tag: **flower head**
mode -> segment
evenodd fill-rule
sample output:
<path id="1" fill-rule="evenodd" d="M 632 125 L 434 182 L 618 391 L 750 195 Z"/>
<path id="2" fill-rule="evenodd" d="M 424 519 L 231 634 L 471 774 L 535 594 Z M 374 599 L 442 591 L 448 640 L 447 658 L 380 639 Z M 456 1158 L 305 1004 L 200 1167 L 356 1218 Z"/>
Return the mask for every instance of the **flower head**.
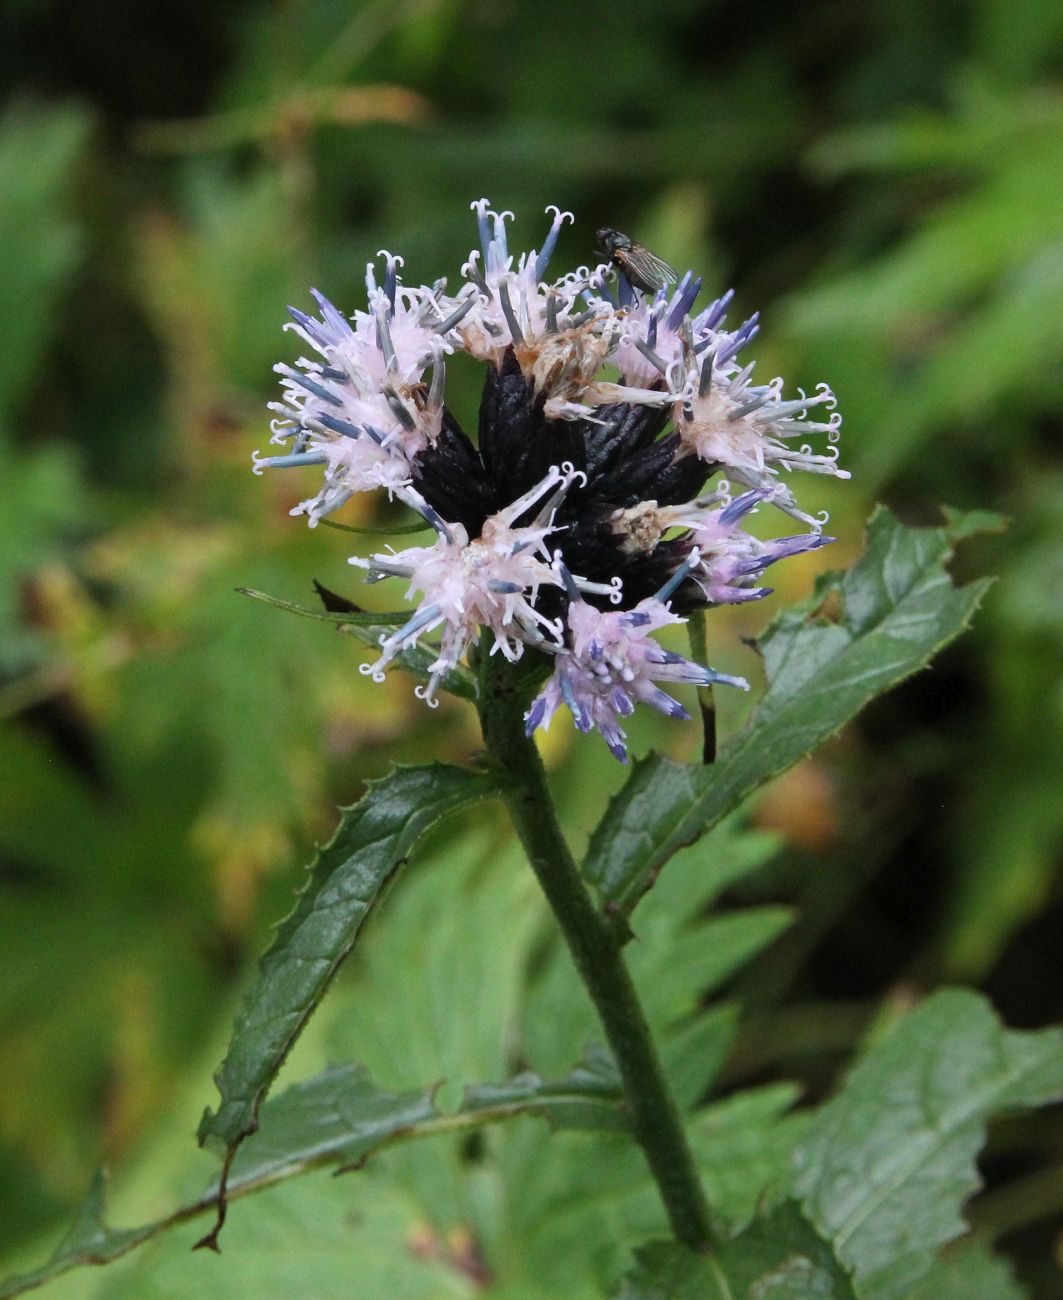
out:
<path id="1" fill-rule="evenodd" d="M 473 202 L 480 239 L 452 296 L 442 278 L 430 286 L 404 287 L 398 258 L 385 253 L 382 281 L 367 267 L 365 307 L 347 316 L 315 290 L 318 316 L 292 309 L 292 329 L 313 354 L 277 367 L 282 382 L 271 433 L 280 453 L 253 458 L 255 471 L 311 467 L 322 475 L 318 490 L 293 509 L 312 525 L 360 492 L 380 489 L 418 512 L 436 532 L 435 543 L 351 559 L 374 580 L 400 577 L 414 606 L 404 624 L 381 638 L 381 654 L 363 670 L 376 678 L 414 646 L 433 651 L 421 695 L 429 702 L 477 639 L 511 661 L 530 651 L 551 657 L 554 672 L 527 714 L 529 729 L 546 724 L 564 702 L 581 730 L 599 728 L 617 757 L 627 757 L 622 721 L 640 701 L 678 718 L 687 712 L 668 689 L 717 682 L 746 685 L 662 648 L 652 636 L 690 610 L 764 597 L 760 574 L 779 559 L 824 545 L 823 519 L 804 514 L 780 475 L 798 469 L 847 477 L 836 462 L 839 418 L 830 388 L 787 400 L 780 378 L 759 386 L 740 354 L 760 328 L 755 315 L 733 330 L 725 326 L 730 292 L 697 311 L 701 281 L 688 271 L 671 292 L 644 293 L 603 265 L 545 278 L 561 232 L 573 218 L 555 207 L 541 249 L 511 253 L 507 224 L 513 215 Z M 457 351 L 485 363 L 484 388 L 474 440 L 446 404 L 446 362 Z M 762 541 L 743 528 L 745 518 L 763 501 L 809 523 L 812 532 Z M 720 471 L 751 490 L 733 500 Z M 828 449 L 818 452 L 801 439 L 825 433 Z"/>

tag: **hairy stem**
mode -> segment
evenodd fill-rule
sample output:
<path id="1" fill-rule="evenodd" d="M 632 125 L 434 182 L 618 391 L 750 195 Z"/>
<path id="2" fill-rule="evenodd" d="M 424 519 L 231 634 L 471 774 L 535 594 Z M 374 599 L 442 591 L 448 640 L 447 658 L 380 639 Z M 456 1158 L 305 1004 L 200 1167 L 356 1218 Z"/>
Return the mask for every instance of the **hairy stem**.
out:
<path id="1" fill-rule="evenodd" d="M 667 1082 L 614 929 L 598 911 L 580 875 L 560 828 L 536 745 L 524 734 L 523 716 L 525 697 L 514 668 L 498 656 L 490 656 L 481 654 L 479 707 L 486 746 L 508 777 L 504 793 L 508 811 L 595 1006 L 620 1071 L 635 1136 L 642 1147 L 662 1197 L 676 1239 L 695 1250 L 707 1251 L 714 1241 L 710 1213 L 687 1140 L 679 1110 Z"/>

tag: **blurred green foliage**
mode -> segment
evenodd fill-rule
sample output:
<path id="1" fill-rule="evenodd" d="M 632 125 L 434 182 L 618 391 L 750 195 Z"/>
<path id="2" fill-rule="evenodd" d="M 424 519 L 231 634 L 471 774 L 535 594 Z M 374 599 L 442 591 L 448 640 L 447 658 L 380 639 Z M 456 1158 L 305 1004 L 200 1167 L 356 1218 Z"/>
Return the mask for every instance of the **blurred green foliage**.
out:
<path id="1" fill-rule="evenodd" d="M 723 891 L 715 906 L 791 903 L 799 920 L 726 988 L 743 1028 L 717 1026 L 718 1087 L 799 1079 L 814 1096 L 826 1089 L 881 1007 L 957 977 L 983 986 L 1014 1025 L 1063 1018 L 1058 967 L 1063 768 L 1063 471 L 1060 454 L 1063 407 L 1063 11 L 1053 0 L 766 4 L 737 12 L 716 2 L 541 4 L 464 0 L 151 8 L 22 0 L 1 18 L 0 305 L 7 335 L 0 361 L 0 1027 L 7 1066 L 0 1076 L 0 1246 L 33 1253 L 107 1159 L 130 1195 L 172 1203 L 239 983 L 298 879 L 291 866 L 388 759 L 464 758 L 478 745 L 471 709 L 452 700 L 430 715 L 398 676 L 379 688 L 357 674 L 357 643 L 234 594 L 247 585 L 308 604 L 311 578 L 351 594 L 350 537 L 287 519 L 301 486 L 249 475 L 250 450 L 265 445 L 273 361 L 294 356 L 283 313 L 316 283 L 342 305 L 356 301 L 365 262 L 383 245 L 406 255 L 410 281 L 455 273 L 473 240 L 468 201 L 488 193 L 534 242 L 547 202 L 575 210 L 557 259 L 588 262 L 597 225 L 625 228 L 767 318 L 758 365 L 806 387 L 830 379 L 847 417 L 842 446 L 853 484 L 811 483 L 803 501 L 831 510 L 836 554 L 804 556 L 779 575 L 779 603 L 807 593 L 817 570 L 849 562 L 875 496 L 912 522 L 936 522 L 939 502 L 1009 514 L 1008 531 L 970 545 L 957 564 L 1001 575 L 972 636 L 770 789 L 749 815 L 780 838 L 761 871 Z M 390 942 L 357 959 L 331 1030 L 339 1054 L 365 1061 L 384 1085 L 499 1076 L 508 1017 L 494 1005 L 527 965 L 556 982 L 534 894 L 517 867 L 461 912 L 447 904 L 484 853 L 477 840 L 449 837 L 430 872 L 438 896 L 396 893 Z M 359 1215 L 365 1294 L 384 1294 L 389 1243 L 423 1243 L 406 1295 L 471 1294 L 457 1257 L 469 1223 L 490 1224 L 490 1171 L 453 1183 L 461 1152 L 438 1141 L 386 1157 L 393 1179 L 282 1189 L 291 1207 L 247 1218 L 260 1250 L 230 1249 L 247 1295 L 272 1276 L 270 1213 L 317 1224 L 316 1198 Z M 547 744 L 572 837 L 584 837 L 622 776 L 603 749 L 555 726 Z M 1001 1132 L 984 1165 L 997 1195 L 1043 1184 L 1063 1140 L 1051 1115 Z M 1058 1185 L 999 1226 L 1026 1282 L 1052 1295 L 1063 1191 Z M 503 949 L 454 992 L 431 952 L 460 921 Z M 741 639 L 763 627 L 768 607 L 722 613 L 708 628 L 714 665 L 756 673 Z M 565 1194 L 541 1169 L 519 1249 L 531 1277 L 557 1249 L 540 1207 Z M 75 1281 L 65 1294 L 202 1295 L 192 1261 L 183 1280 Z M 539 1068 L 566 1069 L 585 1022 L 579 1000 L 564 1014 L 566 1051 L 539 1042 Z M 697 736 L 644 718 L 632 738 L 693 757 Z M 530 1123 L 498 1142 L 503 1166 L 543 1139 Z M 453 368 L 459 414 L 475 412 L 477 374 Z M 347 523 L 385 518 L 380 503 L 357 502 Z M 344 1275 L 347 1244 L 320 1267 Z"/>

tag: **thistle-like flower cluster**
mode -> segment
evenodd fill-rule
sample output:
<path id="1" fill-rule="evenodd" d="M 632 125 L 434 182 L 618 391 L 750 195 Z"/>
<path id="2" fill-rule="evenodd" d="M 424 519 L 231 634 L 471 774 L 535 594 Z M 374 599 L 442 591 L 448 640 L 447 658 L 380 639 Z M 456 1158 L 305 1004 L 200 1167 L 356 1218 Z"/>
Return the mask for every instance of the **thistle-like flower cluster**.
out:
<path id="1" fill-rule="evenodd" d="M 732 331 L 725 328 L 730 292 L 695 314 L 702 281 L 687 273 L 672 292 L 643 293 L 607 265 L 581 268 L 552 282 L 544 278 L 562 226 L 572 215 L 556 210 L 542 248 L 514 256 L 508 250 L 506 214 L 474 202 L 481 245 L 466 261 L 457 294 L 448 294 L 445 280 L 411 289 L 400 282 L 401 259 L 384 252 L 383 285 L 367 267 L 367 309 L 348 318 L 315 290 L 319 318 L 291 308 L 294 330 L 317 355 L 277 367 L 283 392 L 273 409 L 272 440 L 286 451 L 254 460 L 254 469 L 322 466 L 321 489 L 294 509 L 313 526 L 358 493 L 381 488 L 419 513 L 436 534 L 435 544 L 351 558 L 373 581 L 395 576 L 407 582 L 407 599 L 420 598 L 408 621 L 381 640 L 381 657 L 362 668 L 377 681 L 400 652 L 425 643 L 434 647 L 428 683 L 417 691 L 428 703 L 484 631 L 492 651 L 516 661 L 528 648 L 551 657 L 553 673 L 526 715 L 529 734 L 565 703 L 580 730 L 598 729 L 618 759 L 628 757 L 621 721 L 641 702 L 682 718 L 687 711 L 657 683 L 747 685 L 662 648 L 652 634 L 695 609 L 766 597 L 760 575 L 776 560 L 827 544 L 823 519 L 804 514 L 779 474 L 797 469 L 848 477 L 836 464 L 840 419 L 829 387 L 787 399 L 781 378 L 759 385 L 739 355 L 759 330 L 755 316 Z M 446 362 L 462 352 L 487 365 L 475 443 L 445 404 Z M 763 542 L 741 526 L 760 504 L 775 506 L 810 528 L 800 534 Z M 826 450 L 817 452 L 803 438 L 825 434 Z M 747 489 L 732 500 L 731 480 Z"/>

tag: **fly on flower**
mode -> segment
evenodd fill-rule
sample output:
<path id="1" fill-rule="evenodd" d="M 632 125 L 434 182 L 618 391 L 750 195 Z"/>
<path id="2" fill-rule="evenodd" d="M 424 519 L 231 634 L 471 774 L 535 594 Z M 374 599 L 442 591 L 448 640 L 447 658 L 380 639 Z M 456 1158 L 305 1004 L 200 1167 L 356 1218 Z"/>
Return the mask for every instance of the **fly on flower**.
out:
<path id="1" fill-rule="evenodd" d="M 436 533 L 435 543 L 351 557 L 370 582 L 400 579 L 409 605 L 379 639 L 380 654 L 362 670 L 377 681 L 416 651 L 423 681 L 416 691 L 430 706 L 475 649 L 508 660 L 536 656 L 542 690 L 525 704 L 528 732 L 544 727 L 563 705 L 580 731 L 597 730 L 617 758 L 628 759 L 623 722 L 640 705 L 681 720 L 690 714 L 680 695 L 711 684 L 745 688 L 744 680 L 689 660 L 655 639 L 692 613 L 769 596 L 761 575 L 776 562 L 826 546 L 825 519 L 802 512 L 787 482 L 798 471 L 848 477 L 836 464 L 840 419 L 828 386 L 784 397 L 782 378 L 756 383 L 742 353 L 760 329 L 757 314 L 728 329 L 729 291 L 697 310 L 702 281 L 690 270 L 680 278 L 663 260 L 615 229 L 597 232 L 602 251 L 622 273 L 614 285 L 603 280 L 601 266 L 546 278 L 561 228 L 573 216 L 556 208 L 538 250 L 510 251 L 509 214 L 480 199 L 473 203 L 479 237 L 452 295 L 444 278 L 429 286 L 404 286 L 400 258 L 386 253 L 383 283 L 367 268 L 365 307 L 348 316 L 317 292 L 318 318 L 293 308 L 294 332 L 315 354 L 278 367 L 282 389 L 271 439 L 284 453 L 253 459 L 256 471 L 318 469 L 320 489 L 295 508 L 312 525 L 365 491 L 380 490 L 417 512 Z M 458 351 L 485 366 L 476 437 L 470 437 L 447 401 L 447 359 Z M 810 532 L 761 539 L 741 525 L 761 505 L 809 525 Z M 730 479 L 748 489 L 732 500 Z"/>
<path id="2" fill-rule="evenodd" d="M 623 272 L 633 287 L 647 293 L 653 293 L 678 279 L 677 273 L 668 263 L 628 236 L 612 228 L 602 228 L 597 233 L 597 244 L 601 253 L 610 260 L 617 269 Z"/>

